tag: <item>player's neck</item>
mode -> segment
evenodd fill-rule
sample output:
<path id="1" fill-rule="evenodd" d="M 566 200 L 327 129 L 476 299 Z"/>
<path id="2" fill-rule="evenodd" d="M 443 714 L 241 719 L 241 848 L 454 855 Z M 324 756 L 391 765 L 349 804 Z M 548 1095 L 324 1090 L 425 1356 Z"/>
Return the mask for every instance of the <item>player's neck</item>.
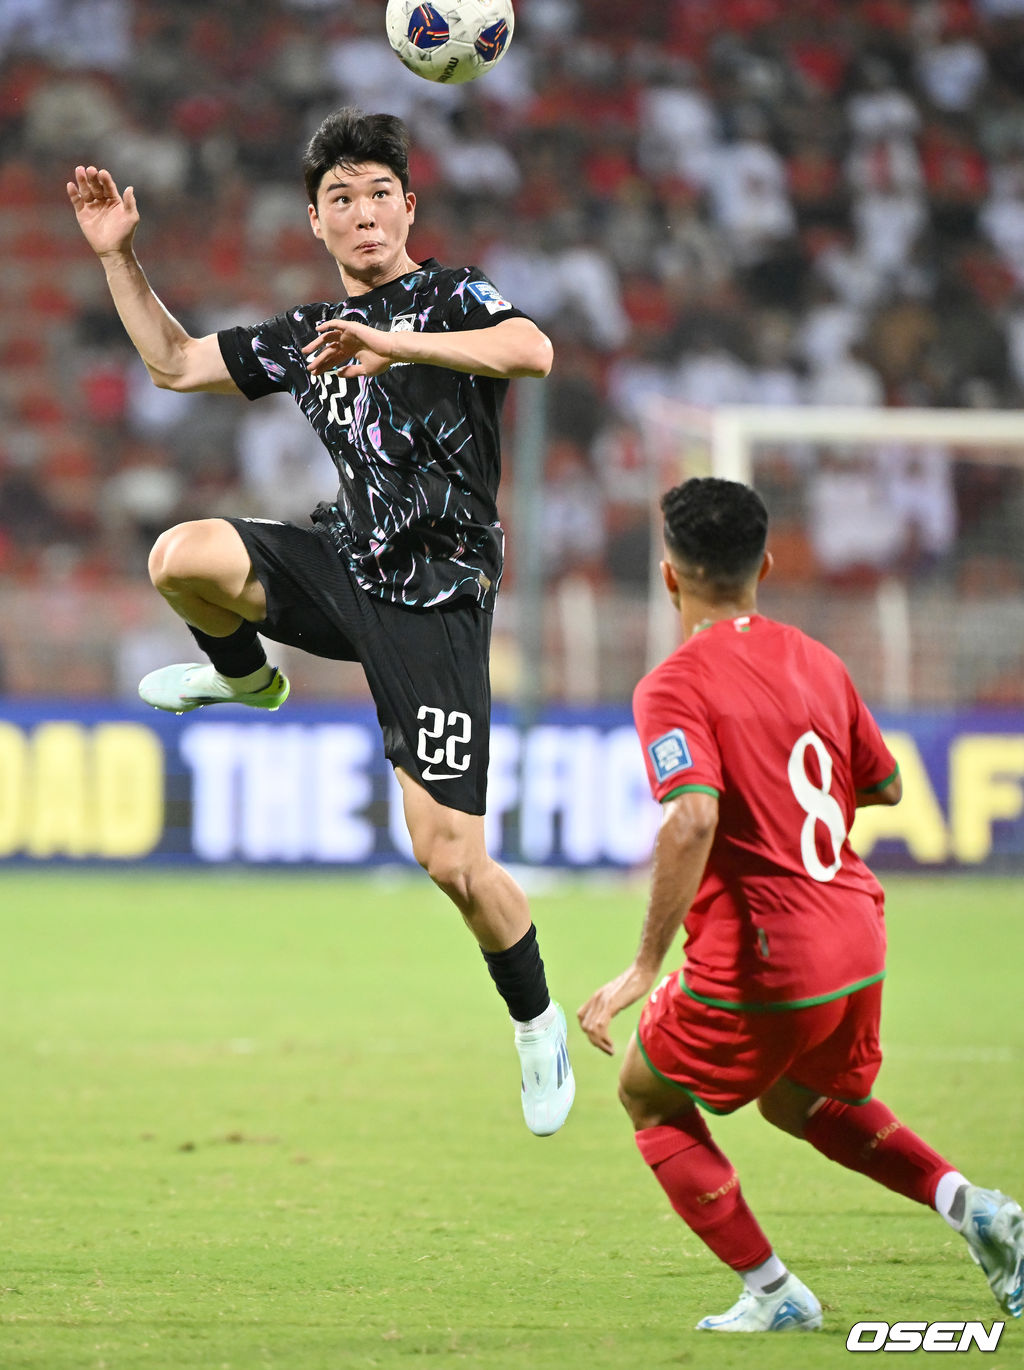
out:
<path id="1" fill-rule="evenodd" d="M 417 269 L 418 264 L 405 252 L 400 260 L 363 270 L 355 269 L 339 264 L 339 269 L 346 296 L 356 296 L 368 293 L 404 276 Z"/>
<path id="2" fill-rule="evenodd" d="M 683 597 L 678 607 L 684 636 L 687 640 L 695 634 L 717 623 L 755 614 L 757 610 L 756 596 L 741 596 L 733 600 L 712 602 L 696 597 Z"/>

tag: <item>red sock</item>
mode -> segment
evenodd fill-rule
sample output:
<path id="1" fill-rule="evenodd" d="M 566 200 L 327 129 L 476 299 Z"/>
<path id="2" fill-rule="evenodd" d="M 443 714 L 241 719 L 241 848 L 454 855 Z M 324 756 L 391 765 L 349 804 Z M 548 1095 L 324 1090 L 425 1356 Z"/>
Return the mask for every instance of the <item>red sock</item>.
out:
<path id="1" fill-rule="evenodd" d="M 806 1122 L 804 1138 L 825 1156 L 852 1170 L 857 1171 L 904 1196 L 925 1205 L 932 1206 L 939 1178 L 954 1167 L 899 1121 L 885 1105 L 877 1100 L 855 1106 L 828 1099 Z"/>
<path id="2" fill-rule="evenodd" d="M 737 1271 L 749 1270 L 770 1258 L 772 1248 L 742 1196 L 738 1174 L 714 1142 L 701 1116 L 693 1109 L 663 1125 L 639 1131 L 634 1135 L 639 1149 L 665 1191 L 675 1211 L 722 1261 Z"/>

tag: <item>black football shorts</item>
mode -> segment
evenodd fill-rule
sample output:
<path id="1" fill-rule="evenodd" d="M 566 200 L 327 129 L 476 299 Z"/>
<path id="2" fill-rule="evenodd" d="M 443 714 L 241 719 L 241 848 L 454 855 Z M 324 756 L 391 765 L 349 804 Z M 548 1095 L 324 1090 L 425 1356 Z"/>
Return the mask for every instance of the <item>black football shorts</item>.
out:
<path id="1" fill-rule="evenodd" d="M 267 619 L 254 625 L 262 636 L 328 659 L 359 661 L 364 669 L 383 734 L 385 754 L 394 767 L 408 771 L 441 805 L 472 814 L 484 814 L 489 753 L 490 711 L 489 661 L 491 616 L 466 597 L 429 609 L 410 608 L 371 596 L 357 584 L 327 527 L 319 523 L 308 529 L 293 524 L 256 519 L 229 518 L 245 546 L 267 599 Z"/>

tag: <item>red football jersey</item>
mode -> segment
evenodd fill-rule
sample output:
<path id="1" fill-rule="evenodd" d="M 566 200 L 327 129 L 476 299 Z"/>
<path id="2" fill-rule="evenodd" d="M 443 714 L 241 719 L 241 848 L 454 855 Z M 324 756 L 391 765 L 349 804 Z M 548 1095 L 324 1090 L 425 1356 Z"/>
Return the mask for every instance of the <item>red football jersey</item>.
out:
<path id="1" fill-rule="evenodd" d="M 832 997 L 883 976 L 885 942 L 882 887 L 848 843 L 857 791 L 880 788 L 898 768 L 838 656 L 793 627 L 754 615 L 718 622 L 700 631 L 638 683 L 633 710 L 654 796 L 661 802 L 685 790 L 703 790 L 719 796 L 718 826 L 699 891 L 685 920 L 684 986 L 692 996 L 730 1007 L 793 1006 Z"/>

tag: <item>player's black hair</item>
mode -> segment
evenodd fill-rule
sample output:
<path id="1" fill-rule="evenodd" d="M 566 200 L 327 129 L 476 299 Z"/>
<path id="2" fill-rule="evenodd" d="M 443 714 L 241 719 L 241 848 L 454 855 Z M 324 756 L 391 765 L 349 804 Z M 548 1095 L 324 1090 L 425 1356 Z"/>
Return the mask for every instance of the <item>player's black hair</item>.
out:
<path id="1" fill-rule="evenodd" d="M 664 539 L 671 558 L 681 564 L 679 568 L 718 592 L 726 593 L 741 589 L 760 568 L 766 545 L 768 514 L 762 499 L 752 488 L 742 483 L 710 477 L 690 479 L 664 493 L 660 506 L 664 516 Z"/>
<path id="2" fill-rule="evenodd" d="M 403 192 L 408 192 L 410 136 L 405 123 L 396 116 L 384 113 L 366 114 L 358 107 L 345 107 L 326 117 L 311 138 L 303 155 L 302 166 L 305 186 L 310 204 L 316 205 L 318 190 L 325 175 L 335 167 L 345 168 L 369 162 L 379 163 L 391 170 L 402 185 Z"/>

